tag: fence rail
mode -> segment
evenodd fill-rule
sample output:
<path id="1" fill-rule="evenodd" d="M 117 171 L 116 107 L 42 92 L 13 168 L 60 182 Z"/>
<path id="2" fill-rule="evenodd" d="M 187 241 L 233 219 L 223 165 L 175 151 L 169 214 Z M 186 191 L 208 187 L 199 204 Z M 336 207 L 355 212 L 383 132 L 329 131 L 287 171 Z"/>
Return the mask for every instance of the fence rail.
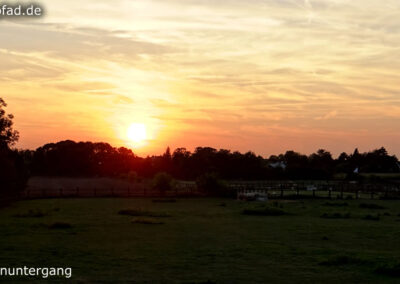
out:
<path id="1" fill-rule="evenodd" d="M 242 192 L 254 192 L 261 191 L 273 198 L 284 198 L 296 196 L 336 198 L 344 198 L 351 195 L 357 198 L 400 198 L 400 184 L 381 184 L 327 181 L 328 182 L 300 181 L 293 182 L 283 181 L 241 182 L 226 182 L 227 187 L 232 190 L 233 195 Z M 95 186 L 58 187 L 47 188 L 43 187 L 29 187 L 19 195 L 22 198 L 53 198 L 82 197 L 158 197 L 163 196 L 168 197 L 191 196 L 201 196 L 202 194 L 197 188 L 195 182 L 177 182 L 174 190 L 168 191 L 162 193 L 152 189 L 148 183 L 126 184 L 123 186 L 105 186 L 101 187 Z"/>

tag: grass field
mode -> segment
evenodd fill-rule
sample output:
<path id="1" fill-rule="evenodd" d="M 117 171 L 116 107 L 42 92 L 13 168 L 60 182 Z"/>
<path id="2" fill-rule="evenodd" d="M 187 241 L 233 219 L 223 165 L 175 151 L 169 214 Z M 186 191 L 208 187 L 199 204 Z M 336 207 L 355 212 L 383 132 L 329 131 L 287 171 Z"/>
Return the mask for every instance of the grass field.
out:
<path id="1" fill-rule="evenodd" d="M 226 199 L 180 199 L 165 202 L 149 199 L 50 199 L 18 202 L 0 211 L 0 267 L 73 267 L 72 281 L 80 283 L 98 283 L 103 281 L 149 283 L 357 283 L 400 283 L 400 201 L 360 200 L 329 201 L 317 200 L 258 203 L 249 203 Z M 53 284 L 56 279 L 48 279 Z"/>

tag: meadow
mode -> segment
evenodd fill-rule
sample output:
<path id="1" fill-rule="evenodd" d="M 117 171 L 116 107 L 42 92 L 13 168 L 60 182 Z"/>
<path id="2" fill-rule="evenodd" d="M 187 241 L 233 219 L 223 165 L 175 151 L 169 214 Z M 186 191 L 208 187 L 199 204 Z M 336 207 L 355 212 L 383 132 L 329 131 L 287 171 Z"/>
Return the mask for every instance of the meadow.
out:
<path id="1" fill-rule="evenodd" d="M 380 200 L 304 200 L 256 202 L 244 202 L 231 199 L 196 198 L 189 199 L 91 198 L 72 199 L 55 199 L 27 200 L 14 203 L 0 211 L 0 267 L 73 267 L 72 279 L 36 279 L 50 283 L 68 281 L 79 283 L 98 283 L 110 281 L 121 283 L 330 283 L 400 283 L 400 201 Z"/>

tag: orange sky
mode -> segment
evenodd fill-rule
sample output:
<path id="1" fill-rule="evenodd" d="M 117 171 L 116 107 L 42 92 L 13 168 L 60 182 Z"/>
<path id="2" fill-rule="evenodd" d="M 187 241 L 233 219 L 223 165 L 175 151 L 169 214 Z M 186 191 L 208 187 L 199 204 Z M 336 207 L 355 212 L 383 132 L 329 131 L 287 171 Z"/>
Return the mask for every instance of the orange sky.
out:
<path id="1" fill-rule="evenodd" d="M 206 146 L 244 151 L 252 150 L 261 155 L 277 154 L 290 149 L 306 153 L 325 148 L 337 154 L 341 151 L 351 151 L 358 146 L 364 152 L 384 145 L 393 154 L 400 155 L 400 21 L 398 0 L 317 0 L 237 0 L 215 1 L 193 0 L 164 0 L 140 1 L 117 0 L 75 1 L 48 0 L 41 2 L 47 11 L 45 18 L 34 20 L 0 20 L 0 95 L 9 104 L 8 111 L 15 115 L 15 126 L 21 133 L 19 148 L 35 148 L 46 143 L 65 139 L 103 141 L 119 146 L 134 146 L 127 138 L 126 131 L 131 123 L 143 123 L 147 126 L 148 142 L 133 148 L 140 155 L 161 153 L 166 148 Z"/>

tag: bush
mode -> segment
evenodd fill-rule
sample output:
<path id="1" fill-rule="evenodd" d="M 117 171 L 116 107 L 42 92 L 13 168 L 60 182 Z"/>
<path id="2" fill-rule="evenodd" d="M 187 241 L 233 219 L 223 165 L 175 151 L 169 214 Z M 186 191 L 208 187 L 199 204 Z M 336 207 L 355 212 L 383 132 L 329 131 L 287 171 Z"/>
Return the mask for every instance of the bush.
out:
<path id="1" fill-rule="evenodd" d="M 198 177 L 196 181 L 196 185 L 198 189 L 199 190 L 209 195 L 223 197 L 229 197 L 233 195 L 233 192 L 229 190 L 229 189 L 223 181 L 219 179 L 217 175 L 212 173 L 208 173 Z"/>
<path id="2" fill-rule="evenodd" d="M 278 208 L 268 207 L 265 208 L 259 209 L 244 209 L 242 212 L 242 214 L 246 215 L 261 216 L 280 216 L 288 214 L 284 211 Z"/>
<path id="3" fill-rule="evenodd" d="M 173 187 L 172 184 L 173 180 L 171 176 L 166 173 L 162 172 L 157 174 L 156 174 L 154 178 L 153 179 L 153 183 L 152 188 L 159 191 L 162 195 L 165 194 L 166 191 L 170 191 Z"/>

